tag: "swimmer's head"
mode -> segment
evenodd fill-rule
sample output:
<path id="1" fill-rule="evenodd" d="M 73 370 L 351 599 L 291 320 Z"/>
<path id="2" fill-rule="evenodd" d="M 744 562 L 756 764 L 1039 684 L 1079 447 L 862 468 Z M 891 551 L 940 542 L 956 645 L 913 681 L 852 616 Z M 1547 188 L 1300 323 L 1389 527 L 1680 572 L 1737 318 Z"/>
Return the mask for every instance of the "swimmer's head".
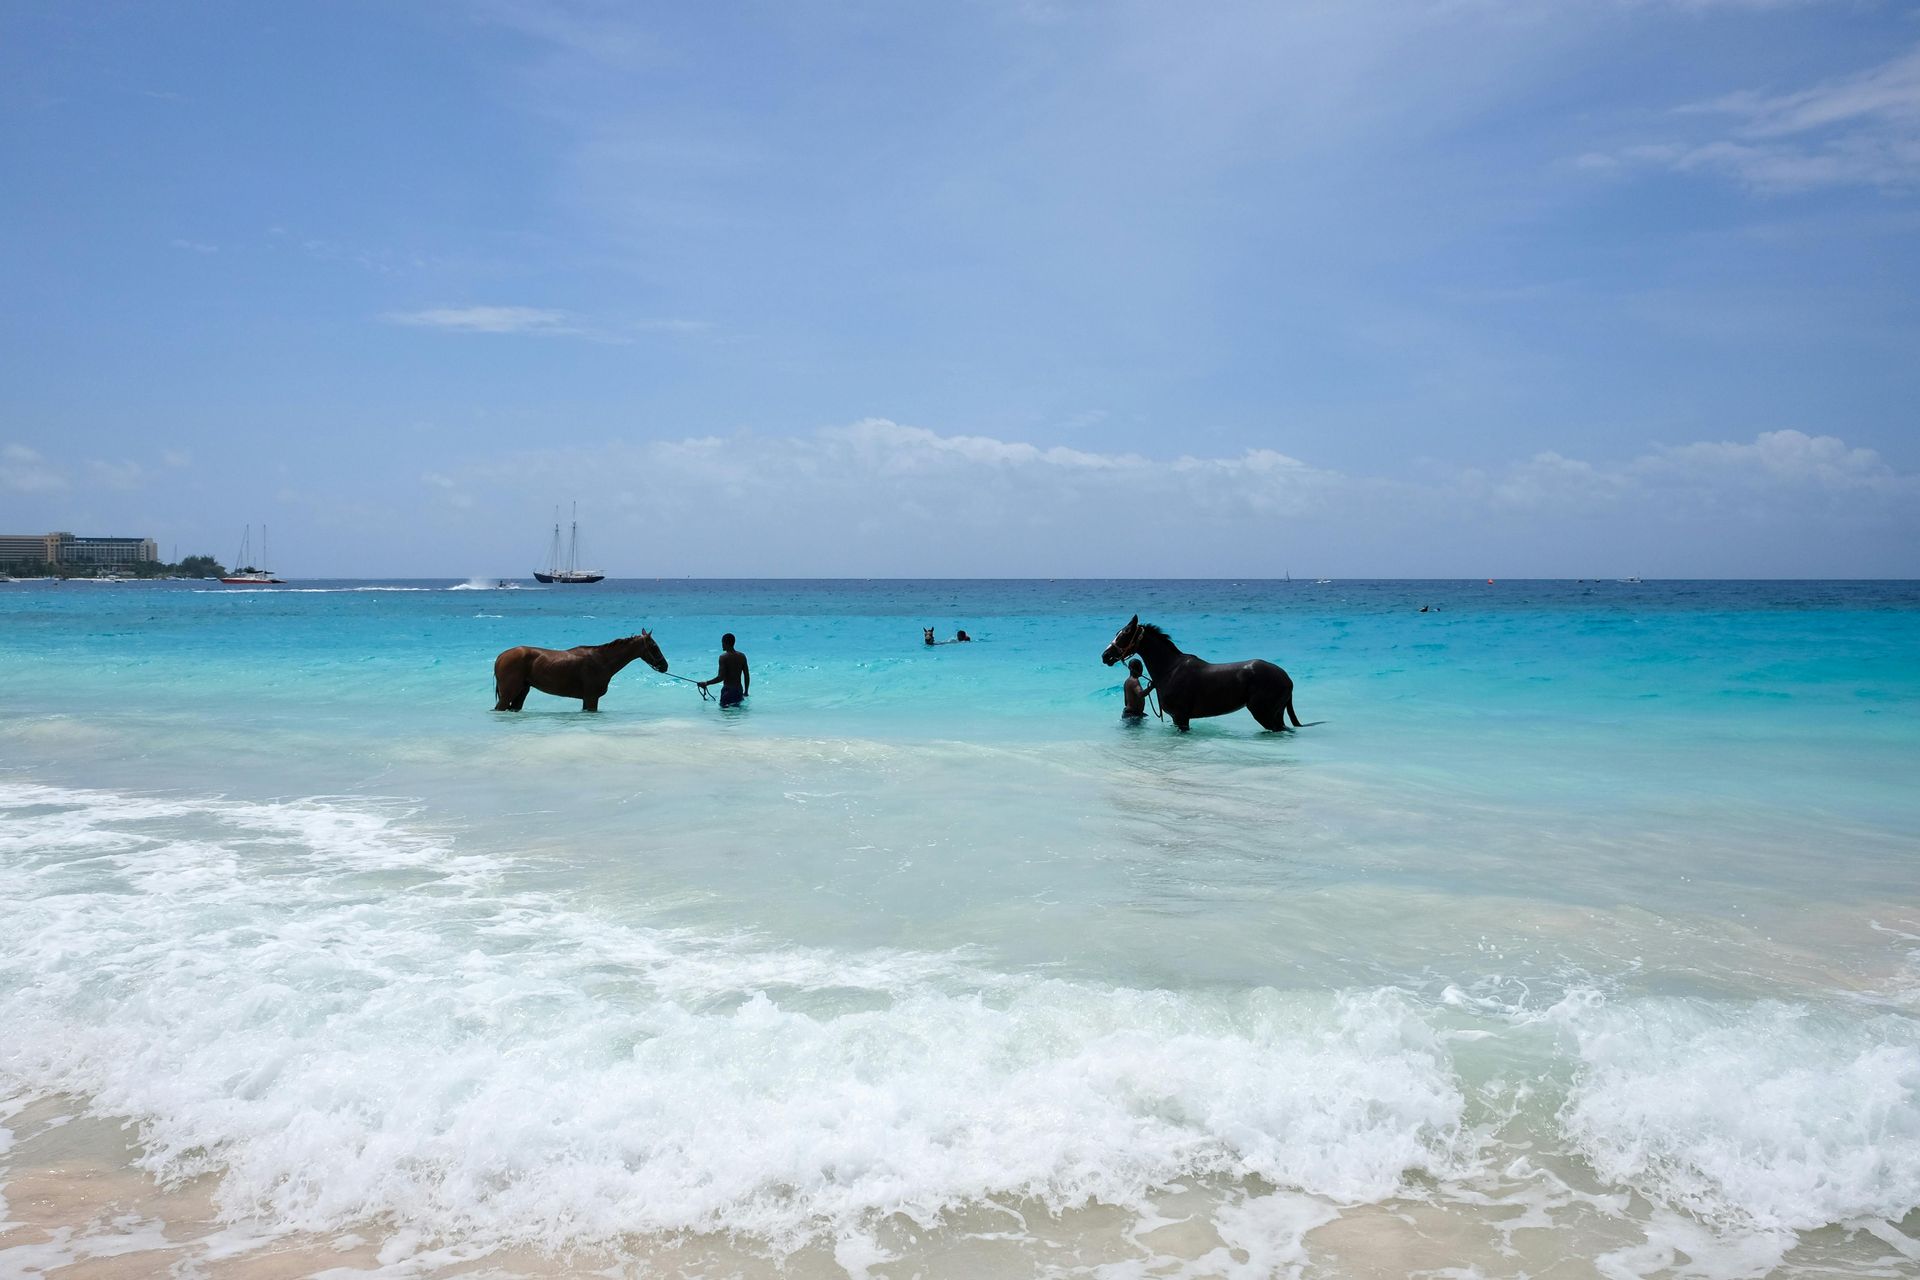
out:
<path id="1" fill-rule="evenodd" d="M 736 638 L 733 633 L 724 633 L 721 639 L 723 649 L 730 650 L 734 647 Z"/>
<path id="2" fill-rule="evenodd" d="M 1135 676 L 1141 675 L 1143 670 L 1143 665 L 1141 659 L 1135 658 L 1130 660 L 1128 664 L 1130 672 Z"/>

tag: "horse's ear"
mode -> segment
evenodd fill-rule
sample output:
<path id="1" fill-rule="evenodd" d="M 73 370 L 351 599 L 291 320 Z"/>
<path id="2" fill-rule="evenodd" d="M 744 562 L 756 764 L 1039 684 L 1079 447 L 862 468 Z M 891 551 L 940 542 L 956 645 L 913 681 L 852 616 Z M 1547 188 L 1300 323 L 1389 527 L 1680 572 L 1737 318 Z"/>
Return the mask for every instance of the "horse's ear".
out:
<path id="1" fill-rule="evenodd" d="M 1139 626 L 1139 619 L 1137 613 L 1132 617 L 1127 625 L 1129 628 Z"/>
<path id="2" fill-rule="evenodd" d="M 643 638 L 650 637 L 651 634 L 650 629 L 644 628 L 640 634 Z"/>

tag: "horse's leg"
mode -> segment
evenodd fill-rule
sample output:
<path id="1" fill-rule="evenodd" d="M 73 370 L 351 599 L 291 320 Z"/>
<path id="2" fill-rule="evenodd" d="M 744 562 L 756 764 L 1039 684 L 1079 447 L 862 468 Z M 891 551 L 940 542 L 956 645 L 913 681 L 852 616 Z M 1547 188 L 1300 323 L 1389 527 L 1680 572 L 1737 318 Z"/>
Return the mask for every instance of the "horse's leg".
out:
<path id="1" fill-rule="evenodd" d="M 496 711 L 519 711 L 524 703 L 528 689 L 524 682 L 516 677 L 509 679 L 496 679 Z"/>
<path id="2" fill-rule="evenodd" d="M 597 712 L 598 708 L 598 696 L 588 696 L 583 698 L 583 703 L 582 710 L 585 712 Z"/>
<path id="3" fill-rule="evenodd" d="M 1250 703 L 1248 709 L 1263 728 L 1269 731 L 1283 731 L 1287 728 L 1284 703 L 1277 702 L 1261 704 Z"/>

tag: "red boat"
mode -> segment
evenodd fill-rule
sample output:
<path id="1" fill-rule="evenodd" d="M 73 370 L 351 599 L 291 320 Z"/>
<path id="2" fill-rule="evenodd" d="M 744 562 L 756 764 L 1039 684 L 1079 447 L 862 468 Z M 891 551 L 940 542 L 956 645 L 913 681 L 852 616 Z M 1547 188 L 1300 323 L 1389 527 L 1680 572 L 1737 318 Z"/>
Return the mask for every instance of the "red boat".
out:
<path id="1" fill-rule="evenodd" d="M 242 585 L 260 585 L 281 584 L 285 581 L 275 576 L 271 571 L 254 567 L 248 563 L 250 556 L 251 528 L 249 524 L 243 533 L 243 540 L 240 552 L 236 559 L 237 568 L 229 575 L 221 577 L 220 581 L 227 584 Z M 262 559 L 267 558 L 267 529 L 262 525 Z"/>

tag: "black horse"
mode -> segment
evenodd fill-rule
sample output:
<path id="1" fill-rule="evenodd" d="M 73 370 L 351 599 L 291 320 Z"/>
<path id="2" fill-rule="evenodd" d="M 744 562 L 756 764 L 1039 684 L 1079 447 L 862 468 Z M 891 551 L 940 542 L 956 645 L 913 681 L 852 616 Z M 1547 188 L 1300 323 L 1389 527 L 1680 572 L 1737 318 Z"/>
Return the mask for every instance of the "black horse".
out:
<path id="1" fill-rule="evenodd" d="M 1286 730 L 1289 715 L 1297 728 L 1301 723 L 1293 706 L 1293 681 L 1281 667 L 1261 659 L 1230 663 L 1210 663 L 1179 650 L 1165 633 L 1152 624 L 1142 624 L 1136 615 L 1118 632 L 1101 657 L 1108 667 L 1137 653 L 1145 663 L 1163 712 L 1181 732 L 1187 732 L 1191 719 L 1226 715 L 1245 707 L 1267 731 Z"/>

